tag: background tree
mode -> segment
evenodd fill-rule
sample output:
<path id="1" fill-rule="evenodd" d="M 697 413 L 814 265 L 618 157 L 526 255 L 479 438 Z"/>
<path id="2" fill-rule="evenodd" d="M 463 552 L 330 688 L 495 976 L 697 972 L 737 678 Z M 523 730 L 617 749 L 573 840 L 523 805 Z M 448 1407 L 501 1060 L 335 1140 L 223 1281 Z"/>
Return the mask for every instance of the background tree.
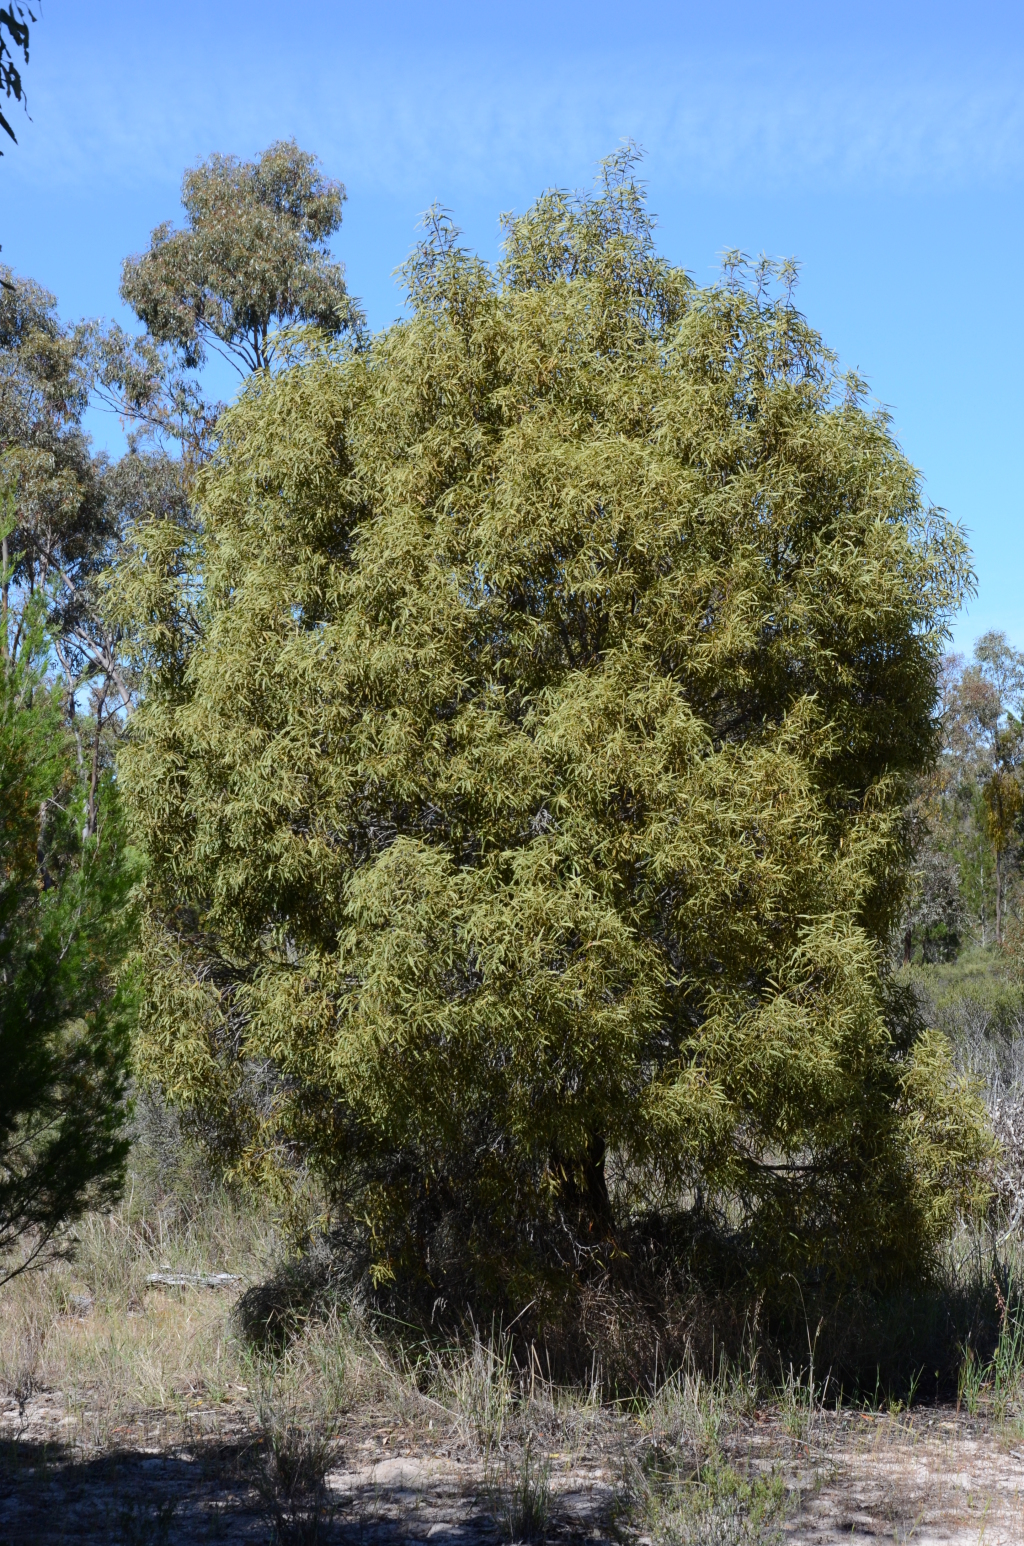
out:
<path id="1" fill-rule="evenodd" d="M 94 372 L 92 330 L 62 325 L 52 295 L 4 269 L 0 298 L 0 1070 L 0 1280 L 61 1248 L 66 1223 L 117 1195 L 128 1150 L 126 1089 L 133 994 L 121 968 L 135 927 L 128 896 L 137 871 L 125 840 L 113 764 L 117 735 L 134 697 L 120 657 L 120 637 L 103 619 L 104 578 L 125 523 L 141 513 L 180 515 L 181 478 L 167 458 L 131 454 L 115 466 L 92 456 L 81 422 Z"/>
<path id="2" fill-rule="evenodd" d="M 216 155 L 184 175 L 183 192 L 187 226 L 176 233 L 167 222 L 154 232 L 149 252 L 124 262 L 122 294 L 146 326 L 145 334 L 133 336 L 117 325 L 84 329 L 95 399 L 119 415 L 128 432 L 129 457 L 102 481 L 112 545 L 107 550 L 108 565 L 130 519 L 146 519 L 151 544 L 159 530 L 149 517 L 160 516 L 159 548 L 192 542 L 200 519 L 189 497 L 194 473 L 214 451 L 221 403 L 207 401 L 197 375 L 210 347 L 231 358 L 241 373 L 269 367 L 277 351 L 270 330 L 298 319 L 328 336 L 359 328 L 362 316 L 345 289 L 343 267 L 330 259 L 328 239 L 340 227 L 344 188 L 323 176 L 316 159 L 291 142 L 273 144 L 254 164 Z M 88 598 L 96 628 L 119 646 L 128 644 L 94 593 Z M 146 654 L 127 647 L 120 668 L 122 681 L 129 682 Z"/>
<path id="3" fill-rule="evenodd" d="M 144 522 L 125 551 L 114 593 L 146 656 L 146 693 L 120 764 L 136 831 L 150 858 L 141 1066 L 200 1123 L 226 1164 L 286 1185 L 297 1164 L 314 1168 L 370 1278 L 459 1303 L 555 1306 L 590 1276 L 619 1272 L 648 1250 L 663 1271 L 712 1238 L 762 1284 L 831 1273 L 878 1285 L 926 1270 L 956 1208 L 971 1201 L 986 1140 L 976 1103 L 883 965 L 911 883 L 906 801 L 936 749 L 933 709 L 943 630 L 970 574 L 960 531 L 921 503 L 914 470 L 787 297 L 768 264 L 702 291 L 655 253 L 650 222 L 627 155 L 611 163 L 594 198 L 549 194 L 510 225 L 498 272 L 464 251 L 441 217 L 407 268 L 412 315 L 361 350 L 328 345 L 275 374 L 257 371 L 221 422 L 216 454 L 199 476 L 200 525 L 181 546 Z"/>
<path id="4" fill-rule="evenodd" d="M 0 974 L 0 1282 L 61 1248 L 63 1227 L 89 1209 L 110 1203 L 120 1190 L 128 1150 L 126 1093 L 133 994 L 120 971 L 132 932 L 128 900 L 133 874 L 109 765 L 83 778 L 65 722 L 61 692 L 47 684 L 43 671 L 47 647 L 38 622 L 42 611 L 39 596 L 27 598 L 20 616 L 8 602 L 0 623 Z M 5 560 L 2 576 L 6 597 L 14 563 Z M 0 528 L 9 538 L 13 520 Z"/>
<path id="5" fill-rule="evenodd" d="M 64 677 L 66 711 L 80 754 L 98 769 L 104 724 L 112 729 L 131 707 L 133 687 L 120 658 L 121 639 L 102 616 L 103 576 L 120 539 L 122 516 L 115 493 L 124 483 L 103 457 L 94 458 L 81 424 L 94 374 L 93 343 L 89 327 L 67 327 L 58 318 L 55 299 L 35 284 L 5 272 L 8 280 L 0 293 L 0 486 L 11 517 L 0 539 L 0 558 L 4 565 L 0 612 L 10 625 L 5 646 L 16 656 L 22 645 L 21 630 L 43 610 L 47 637 Z M 90 753 L 84 753 L 79 707 L 87 706 L 93 740 Z"/>
<path id="6" fill-rule="evenodd" d="M 955 961 L 968 936 L 969 919 L 962 888 L 960 865 L 956 857 L 944 846 L 924 813 L 928 803 L 920 800 L 915 803 L 913 827 L 917 885 L 912 897 L 905 922 L 903 941 L 903 965 L 910 965 L 915 957 L 929 964 Z"/>
<path id="7" fill-rule="evenodd" d="M 940 709 L 944 749 L 926 788 L 929 865 L 940 852 L 957 866 L 960 891 L 981 944 L 1004 942 L 1008 906 L 1015 894 L 1021 848 L 1020 827 L 1024 804 L 1021 770 L 1024 759 L 1024 656 L 1011 648 L 1004 634 L 991 631 L 978 640 L 971 663 L 952 655 L 944 663 Z"/>
<path id="8" fill-rule="evenodd" d="M 330 260 L 329 239 L 340 228 L 345 188 L 322 175 L 317 159 L 291 141 L 272 144 L 256 162 L 244 163 L 232 156 L 215 155 L 185 174 L 181 190 L 187 225 L 176 232 L 168 221 L 153 230 L 149 251 L 125 261 L 120 292 L 158 344 L 171 345 L 190 369 L 201 365 L 209 347 L 232 361 L 242 373 L 268 367 L 274 356 L 271 329 L 293 322 L 309 323 L 333 337 L 355 326 L 361 318 L 346 290 L 343 266 Z"/>

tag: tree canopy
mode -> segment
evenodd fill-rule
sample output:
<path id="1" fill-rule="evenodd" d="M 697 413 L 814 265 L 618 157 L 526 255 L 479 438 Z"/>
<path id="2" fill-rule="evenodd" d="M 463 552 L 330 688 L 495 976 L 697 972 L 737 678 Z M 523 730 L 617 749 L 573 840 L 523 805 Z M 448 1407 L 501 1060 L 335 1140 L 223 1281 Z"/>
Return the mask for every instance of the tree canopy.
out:
<path id="1" fill-rule="evenodd" d="M 10 604 L 10 566 L 5 560 L 0 618 L 0 1068 L 0 1281 L 44 1258 L 65 1239 L 60 1232 L 88 1209 L 111 1203 L 120 1192 L 129 1146 L 127 1092 L 130 1030 L 135 1007 L 130 983 L 120 972 L 134 931 L 128 893 L 135 877 L 110 771 L 77 758 L 59 694 L 43 676 L 45 645 L 32 597 L 19 617 Z"/>
<path id="2" fill-rule="evenodd" d="M 504 258 L 494 270 L 464 249 L 442 216 L 406 266 L 411 314 L 360 350 L 310 340 L 274 374 L 256 373 L 221 422 L 218 452 L 199 477 L 197 522 L 184 542 L 157 520 L 136 525 L 114 587 L 123 620 L 132 619 L 148 687 L 120 767 L 136 833 L 150 857 L 141 1064 L 192 1116 L 229 1165 L 284 1185 L 311 1167 L 375 1282 L 421 1281 L 433 1296 L 494 1292 L 519 1305 L 624 1259 L 638 1220 L 675 1219 L 741 1243 L 762 1279 L 835 1270 L 880 1284 L 923 1269 L 955 1208 L 971 1201 L 987 1142 L 976 1101 L 886 965 L 910 886 L 907 800 L 937 747 L 933 710 L 944 627 L 970 577 L 961 531 L 922 502 L 917 478 L 890 432 L 791 302 L 788 273 L 733 262 L 721 283 L 703 289 L 659 256 L 629 155 L 612 160 L 592 197 L 551 192 L 506 226 Z"/>
<path id="3" fill-rule="evenodd" d="M 323 176 L 316 158 L 291 141 L 272 144 L 256 162 L 243 163 L 233 156 L 215 155 L 186 173 L 181 187 L 187 225 L 176 231 L 168 221 L 154 229 L 148 251 L 124 261 L 121 292 L 156 342 L 174 346 L 190 369 L 201 364 L 209 347 L 233 359 L 240 369 L 251 371 L 268 366 L 273 358 L 272 327 L 292 322 L 309 323 L 333 337 L 359 322 L 359 314 L 346 290 L 343 266 L 331 260 L 328 242 L 341 225 L 344 186 Z"/>
<path id="4" fill-rule="evenodd" d="M 952 654 L 944 659 L 940 680 L 942 754 L 923 784 L 918 804 L 922 826 L 922 887 L 920 904 L 910 921 L 908 956 L 918 951 L 926 960 L 941 955 L 951 960 L 969 932 L 983 945 L 1019 944 L 1019 873 L 1024 796 L 1020 777 L 1024 764 L 1024 655 L 1012 648 L 1003 632 L 991 631 L 978 638 L 971 661 Z"/>
<path id="5" fill-rule="evenodd" d="M 0 558 L 5 566 L 0 604 L 11 622 L 5 648 L 18 654 L 23 626 L 40 615 L 35 605 L 10 611 L 13 595 L 39 604 L 45 609 L 47 634 L 64 674 L 72 720 L 79 690 L 97 691 L 103 700 L 113 696 L 124 709 L 130 704 L 131 686 L 118 660 L 119 639 L 101 617 L 102 578 L 119 539 L 122 522 L 118 493 L 126 478 L 109 466 L 106 456 L 94 456 L 81 423 L 94 378 L 93 329 L 85 325 L 67 326 L 59 320 L 55 298 L 36 284 L 0 267 L 0 482 L 5 511 L 11 518 L 0 536 Z M 156 458 L 166 477 L 166 458 Z"/>

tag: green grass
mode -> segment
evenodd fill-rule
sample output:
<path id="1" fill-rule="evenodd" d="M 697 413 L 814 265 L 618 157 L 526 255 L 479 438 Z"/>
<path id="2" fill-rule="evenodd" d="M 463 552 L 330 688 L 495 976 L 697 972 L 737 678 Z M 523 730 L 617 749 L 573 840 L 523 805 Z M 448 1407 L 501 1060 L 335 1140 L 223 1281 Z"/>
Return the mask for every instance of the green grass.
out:
<path id="1" fill-rule="evenodd" d="M 918 989 L 927 1007 L 932 1008 L 941 1018 L 965 1004 L 973 1005 L 997 1027 L 1012 1032 L 1024 1019 L 1024 990 L 1016 976 L 1012 964 L 1001 950 L 994 946 L 972 945 L 963 950 L 955 961 L 935 964 L 916 963 L 901 969 L 900 976 Z"/>

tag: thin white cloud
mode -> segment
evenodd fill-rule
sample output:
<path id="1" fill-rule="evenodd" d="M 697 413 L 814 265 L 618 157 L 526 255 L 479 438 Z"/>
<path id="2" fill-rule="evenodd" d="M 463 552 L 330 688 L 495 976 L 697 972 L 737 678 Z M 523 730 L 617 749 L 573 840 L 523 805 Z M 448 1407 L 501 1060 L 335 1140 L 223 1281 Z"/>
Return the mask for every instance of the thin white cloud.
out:
<path id="1" fill-rule="evenodd" d="M 125 186 L 178 180 L 183 164 L 215 148 L 250 152 L 278 133 L 294 133 L 343 174 L 393 195 L 441 185 L 482 191 L 495 185 L 534 187 L 586 166 L 628 134 L 645 145 L 660 176 L 669 175 L 682 187 L 867 189 L 881 187 L 1018 183 L 1024 173 L 1024 73 L 1011 58 L 996 71 L 973 62 L 968 73 L 838 71 L 813 61 L 709 60 L 653 69 L 597 62 L 547 71 L 489 71 L 469 63 L 443 72 L 397 67 L 342 71 L 329 60 L 267 97 L 252 93 L 247 80 L 194 75 L 189 86 L 125 64 L 115 89 L 99 95 L 80 85 L 89 72 L 53 72 L 33 93 L 33 118 L 4 169 L 7 176 L 70 183 L 90 178 Z"/>

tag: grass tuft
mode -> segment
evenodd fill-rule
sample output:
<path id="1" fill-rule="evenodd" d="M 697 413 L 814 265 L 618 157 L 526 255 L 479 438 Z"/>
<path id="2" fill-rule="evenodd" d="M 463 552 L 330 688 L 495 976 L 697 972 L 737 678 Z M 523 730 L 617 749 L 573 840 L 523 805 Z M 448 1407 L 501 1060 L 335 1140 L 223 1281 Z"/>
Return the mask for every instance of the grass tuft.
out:
<path id="1" fill-rule="evenodd" d="M 539 1449 L 533 1436 L 529 1436 L 517 1453 L 502 1455 L 497 1465 L 492 1464 L 489 1469 L 488 1488 L 491 1498 L 491 1510 L 504 1540 L 511 1543 L 535 1543 L 544 1540 L 550 1523 L 552 1508 L 551 1459 Z"/>
<path id="2" fill-rule="evenodd" d="M 781 1546 L 786 1508 L 786 1493 L 781 1475 L 757 1476 L 747 1480 L 729 1465 L 717 1462 L 703 1469 L 695 1479 L 677 1473 L 652 1485 L 647 1493 L 644 1523 L 647 1535 L 659 1546 Z"/>

